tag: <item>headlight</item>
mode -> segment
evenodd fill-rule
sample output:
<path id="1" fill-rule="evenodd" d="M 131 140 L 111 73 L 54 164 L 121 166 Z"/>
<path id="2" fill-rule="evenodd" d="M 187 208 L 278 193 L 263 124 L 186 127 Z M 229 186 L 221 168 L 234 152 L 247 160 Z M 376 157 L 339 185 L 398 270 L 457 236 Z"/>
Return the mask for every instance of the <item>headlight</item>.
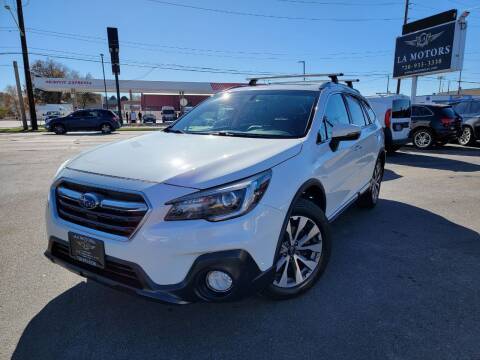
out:
<path id="1" fill-rule="evenodd" d="M 252 210 L 259 202 L 267 189 L 271 176 L 271 169 L 246 179 L 230 184 L 178 198 L 167 203 L 172 206 L 165 217 L 165 221 L 183 220 L 204 219 L 210 221 L 220 221 L 240 216 Z"/>
<path id="2" fill-rule="evenodd" d="M 57 170 L 54 176 L 55 179 L 60 173 L 67 165 L 70 161 L 72 159 L 69 159 L 67 160 L 61 164 L 59 168 Z"/>

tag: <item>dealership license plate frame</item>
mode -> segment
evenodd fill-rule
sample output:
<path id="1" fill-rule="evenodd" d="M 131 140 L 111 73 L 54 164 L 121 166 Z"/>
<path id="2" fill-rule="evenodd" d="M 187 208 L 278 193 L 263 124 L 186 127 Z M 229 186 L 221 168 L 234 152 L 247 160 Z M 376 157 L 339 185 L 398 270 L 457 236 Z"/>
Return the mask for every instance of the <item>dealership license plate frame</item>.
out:
<path id="1" fill-rule="evenodd" d="M 74 259 L 85 264 L 99 268 L 104 269 L 105 267 L 105 255 L 104 242 L 100 240 L 84 235 L 72 232 L 69 232 L 68 235 L 70 252 L 70 256 Z"/>

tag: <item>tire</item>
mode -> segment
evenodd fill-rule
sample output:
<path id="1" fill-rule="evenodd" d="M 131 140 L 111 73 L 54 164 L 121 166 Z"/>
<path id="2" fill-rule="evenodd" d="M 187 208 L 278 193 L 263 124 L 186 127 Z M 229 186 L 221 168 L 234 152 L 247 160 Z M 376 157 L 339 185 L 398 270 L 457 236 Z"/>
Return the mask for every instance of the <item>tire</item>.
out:
<path id="1" fill-rule="evenodd" d="M 428 129 L 423 128 L 415 131 L 412 138 L 413 139 L 413 143 L 416 148 L 421 150 L 430 148 L 434 143 L 434 137 L 432 131 Z"/>
<path id="2" fill-rule="evenodd" d="M 107 123 L 103 123 L 105 124 L 102 124 L 100 129 L 103 134 L 110 134 L 113 130 L 111 125 Z"/>
<path id="3" fill-rule="evenodd" d="M 365 208 L 370 208 L 370 209 L 375 207 L 378 201 L 384 170 L 384 166 L 381 160 L 379 158 L 376 163 L 372 177 L 370 181 L 370 186 L 368 190 L 359 197 L 358 202 L 358 206 Z"/>
<path id="4" fill-rule="evenodd" d="M 464 146 L 471 145 L 475 142 L 475 137 L 472 128 L 468 126 L 465 126 L 463 129 L 462 133 L 458 138 L 458 142 L 459 144 Z"/>
<path id="5" fill-rule="evenodd" d="M 54 133 L 58 135 L 65 134 L 67 133 L 65 126 L 61 124 L 55 124 L 52 129 Z"/>
<path id="6" fill-rule="evenodd" d="M 401 145 L 388 145 L 387 147 L 386 145 L 386 150 L 389 155 L 393 154 L 401 148 Z"/>
<path id="7" fill-rule="evenodd" d="M 282 300 L 296 297 L 310 289 L 320 278 L 328 262 L 331 250 L 331 243 L 330 226 L 322 210 L 312 202 L 304 199 L 298 199 L 294 205 L 292 210 L 288 215 L 287 223 L 281 237 L 274 263 L 275 274 L 272 282 L 267 288 L 263 290 L 263 294 L 274 300 Z"/>

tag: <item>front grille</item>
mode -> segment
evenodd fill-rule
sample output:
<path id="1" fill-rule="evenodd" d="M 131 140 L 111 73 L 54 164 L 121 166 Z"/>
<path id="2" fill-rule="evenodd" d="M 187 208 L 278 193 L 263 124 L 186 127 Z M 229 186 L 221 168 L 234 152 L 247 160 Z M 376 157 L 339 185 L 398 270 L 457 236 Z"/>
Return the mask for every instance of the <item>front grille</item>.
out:
<path id="1" fill-rule="evenodd" d="M 93 229 L 112 234 L 129 237 L 133 233 L 140 223 L 148 210 L 148 207 L 143 197 L 138 194 L 127 193 L 78 184 L 73 182 L 63 181 L 56 188 L 55 192 L 56 204 L 58 216 L 64 220 Z M 86 194 L 93 195 L 97 201 L 94 207 L 86 208 L 82 197 Z"/>
<path id="2" fill-rule="evenodd" d="M 69 245 L 54 241 L 52 244 L 51 252 L 53 256 L 73 265 L 77 267 L 88 271 L 122 284 L 135 288 L 141 289 L 143 288 L 142 283 L 133 268 L 127 265 L 112 260 L 107 257 L 105 260 L 105 268 L 101 269 L 78 261 L 69 256 Z"/>

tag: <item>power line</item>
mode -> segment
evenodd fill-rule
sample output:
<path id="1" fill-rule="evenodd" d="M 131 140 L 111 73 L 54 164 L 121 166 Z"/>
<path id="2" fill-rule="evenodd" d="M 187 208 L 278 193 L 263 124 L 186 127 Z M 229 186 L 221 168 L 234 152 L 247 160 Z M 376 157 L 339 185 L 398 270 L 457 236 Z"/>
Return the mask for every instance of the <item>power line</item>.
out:
<path id="1" fill-rule="evenodd" d="M 151 2 L 163 5 L 192 9 L 201 11 L 232 15 L 245 16 L 253 17 L 274 19 L 285 20 L 308 21 L 320 21 L 343 22 L 355 22 L 378 21 L 395 21 L 401 18 L 325 18 L 303 17 L 293 17 L 289 16 L 275 15 L 259 13 L 255 13 L 238 11 L 222 9 L 202 7 L 193 5 L 174 3 L 166 1 L 160 0 L 146 0 Z"/>
<path id="2" fill-rule="evenodd" d="M 124 47 L 139 49 L 149 51 L 156 51 L 166 53 L 176 53 L 187 55 L 202 56 L 219 58 L 219 57 L 239 59 L 259 60 L 266 61 L 264 60 L 287 61 L 296 61 L 296 58 L 268 57 L 258 57 L 231 55 L 228 55 L 229 51 L 227 50 L 219 50 L 190 48 L 174 46 L 140 43 L 142 42 L 123 41 L 122 43 Z M 107 39 L 86 35 L 66 33 L 29 28 L 29 33 L 46 36 L 51 36 L 59 38 L 65 38 L 71 40 L 76 40 L 104 44 Z M 352 59 L 358 59 L 382 56 L 390 56 L 391 51 L 387 50 L 381 51 L 347 52 L 328 53 L 324 56 L 316 57 L 309 57 L 309 60 L 329 60 L 336 59 L 336 56 L 341 55 L 347 56 Z M 183 51 L 174 51 L 164 50 L 160 48 L 177 49 L 186 49 L 199 52 Z M 252 53 L 262 54 L 259 52 L 238 51 L 237 53 L 251 54 Z M 290 55 L 284 53 L 280 55 Z M 132 45 L 130 44 L 139 44 L 137 45 Z"/>
<path id="3" fill-rule="evenodd" d="M 360 7 L 369 6 L 387 6 L 403 4 L 403 2 L 372 2 L 368 3 L 364 2 L 340 2 L 324 1 L 304 0 L 275 0 L 281 2 L 292 3 L 296 3 L 312 5 L 323 5 L 346 6 L 362 6 Z"/>

